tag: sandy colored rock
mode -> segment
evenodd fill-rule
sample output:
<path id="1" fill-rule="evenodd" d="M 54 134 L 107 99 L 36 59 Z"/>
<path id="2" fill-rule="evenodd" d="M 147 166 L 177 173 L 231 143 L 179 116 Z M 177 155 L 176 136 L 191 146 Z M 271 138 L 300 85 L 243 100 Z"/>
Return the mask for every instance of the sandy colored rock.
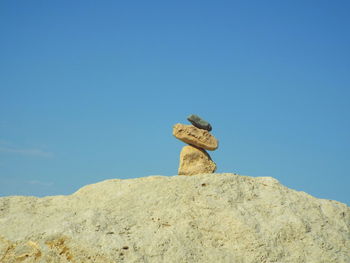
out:
<path id="1" fill-rule="evenodd" d="M 0 263 L 22 262 L 27 263 L 68 262 L 81 263 L 97 262 L 101 263 L 120 262 L 156 263 L 161 262 L 227 262 L 256 263 L 266 262 L 301 263 L 309 262 L 326 263 L 350 263 L 350 207 L 339 202 L 315 198 L 305 193 L 289 189 L 270 177 L 255 178 L 230 174 L 205 174 L 194 176 L 156 176 L 124 180 L 113 179 L 86 186 L 70 196 L 53 196 L 41 198 L 16 196 L 0 198 Z"/>
<path id="2" fill-rule="evenodd" d="M 192 125 L 186 125 L 178 123 L 173 126 L 173 135 L 178 139 L 188 144 L 190 144 L 206 150 L 214 150 L 218 148 L 218 142 L 216 138 L 206 130 L 202 129 L 200 129 Z"/>
<path id="3" fill-rule="evenodd" d="M 208 173 L 214 173 L 216 169 L 216 165 L 211 159 L 208 153 L 204 150 L 189 145 L 183 147 L 181 152 L 180 155 L 180 160 L 179 164 L 178 175 L 194 175 Z"/>

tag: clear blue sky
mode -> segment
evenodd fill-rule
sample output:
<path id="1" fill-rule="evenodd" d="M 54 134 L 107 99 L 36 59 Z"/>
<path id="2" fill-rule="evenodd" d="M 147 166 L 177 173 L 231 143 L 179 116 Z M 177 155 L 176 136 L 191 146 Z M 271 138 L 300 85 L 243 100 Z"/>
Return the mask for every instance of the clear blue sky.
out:
<path id="1" fill-rule="evenodd" d="M 172 125 L 179 122 L 187 123 L 186 116 L 195 113 L 212 123 L 214 136 L 220 141 L 219 150 L 210 153 L 220 172 L 229 172 L 256 177 L 271 176 L 290 188 L 305 192 L 320 198 L 333 199 L 350 204 L 350 29 L 349 1 L 142 1 L 5 1 L 0 3 L 0 195 L 45 195 L 70 194 L 84 185 L 112 178 L 130 178 L 158 175 L 172 176 L 177 173 L 179 153 L 184 144 L 172 137 Z"/>

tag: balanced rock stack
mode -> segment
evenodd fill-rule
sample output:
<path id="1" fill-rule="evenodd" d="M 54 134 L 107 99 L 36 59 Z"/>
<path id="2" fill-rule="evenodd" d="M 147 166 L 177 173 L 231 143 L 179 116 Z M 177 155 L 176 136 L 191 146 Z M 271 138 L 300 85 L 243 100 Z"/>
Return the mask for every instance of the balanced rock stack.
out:
<path id="1" fill-rule="evenodd" d="M 191 115 L 187 118 L 193 125 L 187 125 L 178 123 L 173 126 L 173 135 L 178 139 L 188 144 L 188 145 L 183 147 L 180 154 L 180 160 L 178 172 L 178 175 L 192 175 L 208 173 L 214 173 L 216 169 L 216 165 L 211 159 L 210 155 L 205 151 L 208 150 L 212 151 L 218 149 L 218 140 L 209 132 L 213 129 L 210 124 L 196 115 Z"/>

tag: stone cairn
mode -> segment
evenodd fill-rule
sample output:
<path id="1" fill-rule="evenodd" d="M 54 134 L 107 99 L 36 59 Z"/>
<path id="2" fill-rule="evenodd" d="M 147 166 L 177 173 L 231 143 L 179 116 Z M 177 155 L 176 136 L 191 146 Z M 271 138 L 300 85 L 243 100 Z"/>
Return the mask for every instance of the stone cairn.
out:
<path id="1" fill-rule="evenodd" d="M 212 151 L 218 149 L 218 140 L 209 132 L 213 129 L 210 124 L 195 114 L 188 116 L 187 120 L 193 124 L 191 125 L 187 125 L 178 123 L 173 126 L 173 135 L 178 139 L 188 144 L 188 145 L 183 147 L 180 154 L 180 160 L 178 172 L 178 175 L 193 175 L 207 173 L 214 173 L 216 169 L 216 165 L 211 159 L 210 155 L 205 151 L 208 150 Z"/>

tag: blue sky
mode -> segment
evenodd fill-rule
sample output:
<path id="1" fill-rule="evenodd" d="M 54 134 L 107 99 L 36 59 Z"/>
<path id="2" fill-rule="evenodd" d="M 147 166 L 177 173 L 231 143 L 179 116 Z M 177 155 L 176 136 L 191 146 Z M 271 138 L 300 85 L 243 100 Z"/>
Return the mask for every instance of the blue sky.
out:
<path id="1" fill-rule="evenodd" d="M 70 194 L 84 185 L 112 178 L 130 178 L 158 175 L 172 176 L 177 173 L 179 154 L 184 144 L 172 137 L 172 126 L 177 122 L 187 123 L 186 116 L 194 112 L 213 124 L 213 134 L 219 141 L 219 149 L 210 153 L 220 172 L 229 172 L 252 176 L 272 176 L 288 187 L 322 198 L 336 200 L 350 204 L 349 186 L 350 154 L 350 33 L 349 1 L 117 1 L 5 1 L 0 1 L 0 196 L 13 195 L 47 195 Z"/>

